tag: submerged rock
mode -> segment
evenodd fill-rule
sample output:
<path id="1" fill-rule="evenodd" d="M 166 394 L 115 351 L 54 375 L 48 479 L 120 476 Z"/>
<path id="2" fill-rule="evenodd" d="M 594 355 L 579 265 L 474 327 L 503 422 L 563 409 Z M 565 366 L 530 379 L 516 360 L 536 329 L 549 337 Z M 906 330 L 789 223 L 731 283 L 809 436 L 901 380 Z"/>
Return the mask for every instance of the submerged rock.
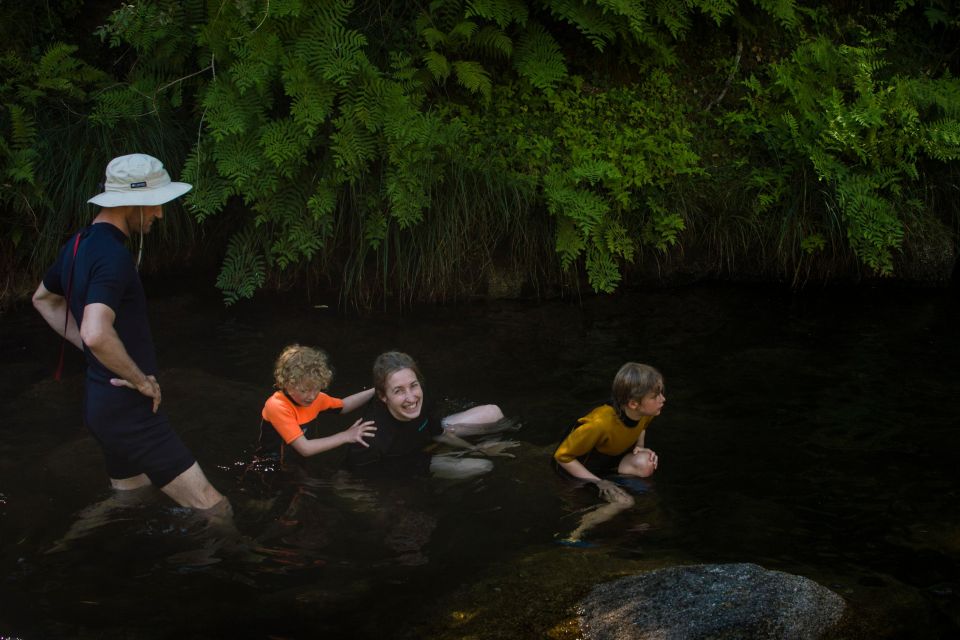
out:
<path id="1" fill-rule="evenodd" d="M 744 563 L 721 565 L 697 565 L 665 568 L 599 585 L 592 590 L 581 604 L 580 620 L 585 640 L 667 640 L 788 639 L 795 640 L 823 638 L 838 622 L 845 607 L 844 599 L 828 589 L 809 579 Z"/>

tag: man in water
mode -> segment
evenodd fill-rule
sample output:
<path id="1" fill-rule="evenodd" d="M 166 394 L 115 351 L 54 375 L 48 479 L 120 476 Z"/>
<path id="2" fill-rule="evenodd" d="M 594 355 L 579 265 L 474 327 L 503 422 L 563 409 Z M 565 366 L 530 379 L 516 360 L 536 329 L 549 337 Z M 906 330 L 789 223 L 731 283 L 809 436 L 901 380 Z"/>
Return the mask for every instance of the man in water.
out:
<path id="1" fill-rule="evenodd" d="M 142 253 L 144 235 L 149 232 L 154 220 L 163 217 L 162 206 L 193 188 L 187 183 L 173 182 L 159 160 L 143 153 L 115 157 L 107 166 L 103 191 L 88 201 L 102 207 L 92 224 L 70 238 L 34 293 L 33 305 L 56 332 L 83 352 L 87 363 L 83 420 L 102 447 L 112 488 L 126 492 L 153 484 L 179 504 L 199 511 L 214 522 L 229 521 L 230 502 L 210 484 L 193 456 L 174 431 L 160 408 L 162 391 L 156 379 L 156 357 L 147 318 L 145 294 L 137 271 Z M 139 232 L 139 252 L 136 264 L 124 241 Z"/>

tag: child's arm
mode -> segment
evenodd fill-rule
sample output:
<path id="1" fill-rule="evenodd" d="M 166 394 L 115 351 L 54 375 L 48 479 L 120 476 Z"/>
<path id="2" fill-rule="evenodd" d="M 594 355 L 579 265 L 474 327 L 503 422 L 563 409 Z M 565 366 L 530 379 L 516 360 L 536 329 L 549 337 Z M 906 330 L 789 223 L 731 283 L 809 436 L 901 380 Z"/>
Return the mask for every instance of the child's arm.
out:
<path id="1" fill-rule="evenodd" d="M 307 457 L 330 450 L 349 443 L 358 443 L 366 447 L 370 445 L 363 439 L 367 437 L 374 437 L 376 429 L 372 421 L 357 420 L 351 427 L 331 436 L 321 438 L 309 439 L 304 435 L 294 440 L 289 444 L 301 455 Z"/>
<path id="2" fill-rule="evenodd" d="M 611 481 L 601 479 L 592 473 L 580 462 L 576 458 L 568 462 L 562 462 L 558 460 L 557 463 L 568 473 L 575 478 L 596 484 L 601 497 L 611 503 L 632 502 L 632 499 L 626 491 Z"/>
<path id="3" fill-rule="evenodd" d="M 644 430 L 640 435 L 633 449 L 632 454 L 637 455 L 645 452 L 649 457 L 649 462 L 655 470 L 658 465 L 658 456 L 654 451 L 645 447 L 644 443 L 646 430 Z"/>
<path id="4" fill-rule="evenodd" d="M 374 388 L 370 388 L 346 397 L 342 399 L 343 406 L 340 413 L 348 413 L 353 411 L 358 408 L 363 406 L 369 402 L 373 396 L 374 392 Z"/>

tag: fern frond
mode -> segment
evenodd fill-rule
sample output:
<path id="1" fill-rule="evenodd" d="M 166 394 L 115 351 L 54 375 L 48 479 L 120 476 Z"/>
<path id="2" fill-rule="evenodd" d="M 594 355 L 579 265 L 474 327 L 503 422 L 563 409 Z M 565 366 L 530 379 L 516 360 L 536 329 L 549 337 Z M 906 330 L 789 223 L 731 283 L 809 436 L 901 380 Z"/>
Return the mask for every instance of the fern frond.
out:
<path id="1" fill-rule="evenodd" d="M 470 40 L 478 30 L 478 25 L 474 22 L 468 20 L 464 20 L 458 23 L 449 31 L 449 42 L 461 42 Z"/>
<path id="2" fill-rule="evenodd" d="M 444 82 L 449 76 L 451 72 L 451 65 L 444 55 L 436 51 L 428 51 L 423 55 L 423 60 L 427 69 L 437 82 Z"/>
<path id="3" fill-rule="evenodd" d="M 186 204 L 197 221 L 202 222 L 207 218 L 216 214 L 224 208 L 230 196 L 234 195 L 235 191 L 229 180 L 219 175 L 211 159 L 204 143 L 194 146 L 187 158 L 182 172 L 183 180 L 194 186 L 185 197 Z"/>
<path id="4" fill-rule="evenodd" d="M 279 171 L 281 175 L 288 178 L 292 176 L 295 170 L 306 163 L 306 152 L 310 143 L 310 138 L 304 135 L 301 129 L 293 119 L 282 119 L 269 122 L 263 125 L 259 142 L 265 156 Z"/>
<path id="5" fill-rule="evenodd" d="M 513 53 L 513 40 L 508 36 L 499 28 L 488 25 L 480 29 L 475 35 L 470 43 L 471 50 L 477 51 L 487 56 L 494 57 L 498 57 L 502 59 L 509 59 Z"/>
<path id="6" fill-rule="evenodd" d="M 466 6 L 465 17 L 479 17 L 495 21 L 499 27 L 503 29 L 515 22 L 522 27 L 526 24 L 528 17 L 528 8 L 526 3 L 521 0 L 468 0 Z"/>
<path id="7" fill-rule="evenodd" d="M 286 95 L 292 98 L 290 113 L 297 124 L 308 136 L 313 136 L 321 124 L 325 122 L 331 113 L 336 95 L 336 88 L 331 84 L 318 79 L 312 75 L 304 62 L 291 56 L 286 58 L 283 63 L 282 79 Z"/>
<path id="8" fill-rule="evenodd" d="M 489 74 L 484 67 L 479 62 L 461 60 L 453 62 L 453 68 L 456 74 L 458 83 L 471 92 L 480 94 L 485 100 L 489 100 L 491 95 L 492 83 Z"/>
<path id="9" fill-rule="evenodd" d="M 514 66 L 519 73 L 526 78 L 536 87 L 543 89 L 553 89 L 567 74 L 567 69 L 564 58 L 558 44 L 551 34 L 538 24 L 532 24 L 518 43 L 514 60 Z"/>
<path id="10" fill-rule="evenodd" d="M 228 243 L 226 255 L 215 285 L 223 292 L 225 304 L 229 306 L 244 298 L 252 298 L 255 291 L 264 285 L 266 278 L 266 265 L 256 228 L 251 225 L 232 236 Z"/>
<path id="11" fill-rule="evenodd" d="M 424 39 L 428 47 L 432 50 L 436 49 L 443 45 L 445 46 L 447 41 L 447 34 L 434 27 L 430 26 L 420 31 L 420 34 Z"/>
<path id="12" fill-rule="evenodd" d="M 948 162 L 960 159 L 960 121 L 954 119 L 944 118 L 923 127 L 923 148 L 930 156 L 942 162 Z"/>
<path id="13" fill-rule="evenodd" d="M 303 0 L 271 0 L 269 4 L 269 15 L 275 18 L 294 17 L 298 17 L 304 12 Z"/>
<path id="14" fill-rule="evenodd" d="M 793 29 L 797 27 L 799 23 L 799 17 L 795 0 L 754 0 L 755 3 L 772 16 L 782 25 L 789 29 Z"/>
<path id="15" fill-rule="evenodd" d="M 36 137 L 36 125 L 32 116 L 21 106 L 17 104 L 7 104 L 6 107 L 9 113 L 11 129 L 11 140 L 15 149 L 23 149 L 32 147 Z"/>
<path id="16" fill-rule="evenodd" d="M 607 44 L 613 41 L 616 36 L 616 29 L 614 23 L 608 16 L 603 8 L 576 0 L 550 0 L 549 7 L 552 14 L 557 18 L 567 22 L 579 30 L 594 46 L 599 51 L 603 51 Z"/>
<path id="17" fill-rule="evenodd" d="M 246 190 L 255 182 L 262 179 L 265 172 L 262 150 L 257 140 L 243 136 L 235 135 L 220 141 L 214 148 L 214 160 L 219 173 L 231 181 L 239 190 Z"/>
<path id="18" fill-rule="evenodd" d="M 608 252 L 593 244 L 588 247 L 586 257 L 586 269 L 589 283 L 595 291 L 610 293 L 614 292 L 622 277 L 619 267 L 613 257 Z"/>
<path id="19" fill-rule="evenodd" d="M 562 218 L 557 221 L 555 236 L 555 250 L 559 254 L 561 265 L 564 270 L 568 269 L 571 265 L 582 253 L 586 247 L 585 241 L 573 221 L 568 218 Z"/>
<path id="20" fill-rule="evenodd" d="M 336 24 L 310 28 L 302 34 L 295 44 L 296 55 L 304 60 L 309 68 L 324 79 L 343 87 L 347 86 L 366 61 L 363 51 L 368 42 L 365 36 L 361 33 Z"/>
<path id="21" fill-rule="evenodd" d="M 335 166 L 343 172 L 349 181 L 358 178 L 368 164 L 376 155 L 376 139 L 373 133 L 364 127 L 358 127 L 356 121 L 351 118 L 339 117 L 335 122 L 337 129 L 331 136 L 331 150 L 333 154 Z"/>
<path id="22" fill-rule="evenodd" d="M 263 111 L 268 105 L 255 94 L 251 93 L 241 96 L 232 84 L 222 76 L 208 86 L 205 94 L 202 99 L 202 103 L 206 110 L 205 114 L 207 127 L 214 139 L 218 141 L 232 135 L 242 134 L 255 128 L 255 124 L 261 119 Z"/>

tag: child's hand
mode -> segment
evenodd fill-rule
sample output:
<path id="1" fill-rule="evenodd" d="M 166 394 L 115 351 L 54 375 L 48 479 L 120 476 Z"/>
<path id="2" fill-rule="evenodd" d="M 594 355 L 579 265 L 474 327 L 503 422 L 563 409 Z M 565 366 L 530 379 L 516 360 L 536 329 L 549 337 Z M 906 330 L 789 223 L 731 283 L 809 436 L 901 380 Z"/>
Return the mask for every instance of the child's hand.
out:
<path id="1" fill-rule="evenodd" d="M 658 467 L 658 456 L 653 450 L 637 446 L 633 450 L 633 455 L 638 455 L 644 453 L 648 455 L 649 462 L 654 470 Z"/>
<path id="2" fill-rule="evenodd" d="M 347 442 L 360 444 L 369 448 L 369 444 L 363 439 L 366 437 L 375 437 L 376 428 L 373 421 L 363 421 L 362 419 L 356 421 L 353 425 L 344 431 L 347 437 Z"/>
<path id="3" fill-rule="evenodd" d="M 633 502 L 633 498 L 621 487 L 609 480 L 600 480 L 597 484 L 601 498 L 611 503 L 622 503 Z"/>

